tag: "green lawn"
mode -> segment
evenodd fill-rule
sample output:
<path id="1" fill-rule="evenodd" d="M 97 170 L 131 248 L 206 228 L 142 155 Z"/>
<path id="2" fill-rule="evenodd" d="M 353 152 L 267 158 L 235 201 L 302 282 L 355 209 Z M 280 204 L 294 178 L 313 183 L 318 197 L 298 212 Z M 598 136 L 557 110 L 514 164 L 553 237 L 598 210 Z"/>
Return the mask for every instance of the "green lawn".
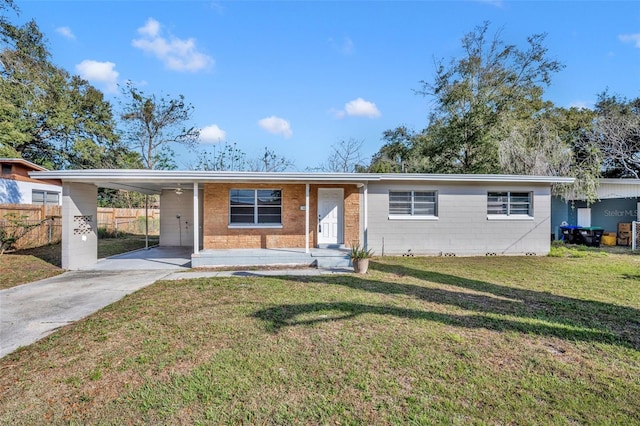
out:
<path id="1" fill-rule="evenodd" d="M 338 275 L 315 277 L 242 277 L 159 282 L 0 361 L 0 424 L 68 423 L 145 424 L 533 424 L 640 424 L 640 256 L 588 253 L 583 257 L 375 258 L 368 276 Z"/>

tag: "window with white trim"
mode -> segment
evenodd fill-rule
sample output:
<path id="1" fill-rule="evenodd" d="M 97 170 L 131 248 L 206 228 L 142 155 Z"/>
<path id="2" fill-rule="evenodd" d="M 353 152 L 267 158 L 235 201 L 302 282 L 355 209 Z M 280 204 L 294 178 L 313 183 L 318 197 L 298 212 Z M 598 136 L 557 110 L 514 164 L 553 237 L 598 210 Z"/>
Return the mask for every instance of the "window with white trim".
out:
<path id="1" fill-rule="evenodd" d="M 424 216 L 433 217 L 437 216 L 437 191 L 415 191 L 389 191 L 389 216 Z"/>
<path id="2" fill-rule="evenodd" d="M 487 213 L 488 215 L 499 216 L 533 216 L 532 205 L 532 192 L 508 192 L 488 192 Z"/>
<path id="3" fill-rule="evenodd" d="M 248 226 L 255 225 L 259 226 L 278 225 L 282 225 L 282 191 L 277 189 L 231 189 L 229 195 L 229 225 L 244 225 Z"/>
<path id="4" fill-rule="evenodd" d="M 36 204 L 41 205 L 43 204 L 48 205 L 58 205 L 59 201 L 60 193 L 56 192 L 37 190 L 32 190 L 32 204 Z"/>

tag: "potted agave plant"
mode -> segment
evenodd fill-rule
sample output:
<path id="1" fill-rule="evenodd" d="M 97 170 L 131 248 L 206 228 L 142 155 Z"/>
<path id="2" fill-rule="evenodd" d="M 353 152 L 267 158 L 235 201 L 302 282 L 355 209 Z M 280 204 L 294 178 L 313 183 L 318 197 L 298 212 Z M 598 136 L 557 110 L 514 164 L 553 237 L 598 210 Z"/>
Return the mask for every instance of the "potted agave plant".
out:
<path id="1" fill-rule="evenodd" d="M 350 256 L 354 268 L 354 272 L 360 274 L 364 274 L 367 272 L 369 264 L 369 260 L 373 255 L 373 250 L 370 249 L 368 250 L 358 244 L 354 244 L 351 249 Z"/>

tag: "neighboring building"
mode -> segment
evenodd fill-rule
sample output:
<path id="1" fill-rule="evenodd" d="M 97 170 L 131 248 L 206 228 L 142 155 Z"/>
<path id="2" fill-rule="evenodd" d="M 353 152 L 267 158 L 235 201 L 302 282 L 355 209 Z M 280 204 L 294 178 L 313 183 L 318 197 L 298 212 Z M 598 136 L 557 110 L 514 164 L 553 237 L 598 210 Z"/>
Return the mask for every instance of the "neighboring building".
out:
<path id="1" fill-rule="evenodd" d="M 639 212 L 640 208 L 640 179 L 601 179 L 597 191 L 598 201 L 588 204 L 585 200 L 577 199 L 566 202 L 556 197 L 552 198 L 552 229 L 556 238 L 559 238 L 561 234 L 559 228 L 564 222 L 570 225 L 583 226 L 595 226 L 604 228 L 604 232 L 617 233 L 619 223 L 628 223 L 640 220 Z"/>
<path id="2" fill-rule="evenodd" d="M 48 179 L 42 180 L 30 177 L 29 173 L 35 171 L 47 171 L 47 169 L 23 159 L 7 158 L 0 158 L 0 203 L 17 204 L 49 204 L 62 205 L 62 189 L 61 182 L 56 179 Z"/>
<path id="3" fill-rule="evenodd" d="M 365 245 L 379 255 L 398 255 L 408 253 L 419 255 L 546 255 L 550 248 L 551 218 L 551 183 L 573 183 L 573 178 L 490 175 L 368 174 L 211 172 L 136 170 L 71 170 L 31 173 L 32 178 L 59 179 L 63 182 L 63 268 L 77 269 L 96 261 L 97 187 L 133 190 L 148 194 L 160 194 L 160 245 L 193 247 L 192 264 L 205 267 L 207 257 L 215 257 L 215 250 L 249 248 L 276 249 L 288 248 L 306 251 L 318 247 L 350 247 L 356 244 Z"/>

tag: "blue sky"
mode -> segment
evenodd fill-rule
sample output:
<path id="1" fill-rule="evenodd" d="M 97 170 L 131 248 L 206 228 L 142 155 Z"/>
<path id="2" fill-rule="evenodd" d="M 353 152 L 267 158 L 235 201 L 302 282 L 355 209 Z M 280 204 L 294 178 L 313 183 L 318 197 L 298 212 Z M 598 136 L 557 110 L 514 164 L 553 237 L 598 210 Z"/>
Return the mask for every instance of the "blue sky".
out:
<path id="1" fill-rule="evenodd" d="M 314 1 L 43 1 L 17 1 L 21 11 L 18 22 L 34 19 L 47 36 L 54 63 L 85 78 L 106 94 L 117 108 L 119 95 L 118 86 L 130 80 L 147 93 L 182 95 L 195 107 L 194 125 L 202 129 L 201 148 L 212 150 L 213 144 L 224 140 L 234 143 L 250 157 L 259 155 L 266 147 L 294 161 L 298 170 L 316 166 L 327 159 L 331 145 L 352 138 L 364 141 L 363 154 L 367 159 L 382 146 L 381 132 L 402 125 L 417 129 L 426 127 L 430 100 L 415 94 L 422 80 L 432 81 L 435 59 L 461 57 L 460 38 L 488 19 L 492 31 L 502 29 L 502 38 L 507 42 L 523 46 L 528 35 L 545 32 L 549 55 L 567 66 L 554 77 L 545 97 L 559 106 L 593 106 L 597 94 L 605 90 L 628 97 L 640 97 L 640 1 L 415 1 Z M 195 161 L 193 155 L 178 147 L 178 168 L 186 168 Z"/>

